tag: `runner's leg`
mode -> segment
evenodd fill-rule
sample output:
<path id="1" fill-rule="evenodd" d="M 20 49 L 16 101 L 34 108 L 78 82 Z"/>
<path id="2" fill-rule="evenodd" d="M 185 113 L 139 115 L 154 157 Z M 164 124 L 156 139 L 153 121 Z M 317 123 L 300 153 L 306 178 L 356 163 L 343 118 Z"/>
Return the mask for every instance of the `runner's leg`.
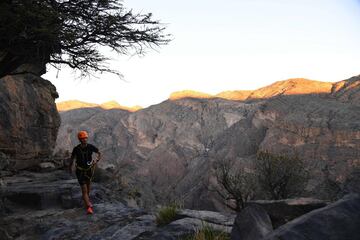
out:
<path id="1" fill-rule="evenodd" d="M 89 207 L 90 205 L 89 195 L 87 189 L 87 184 L 83 184 L 82 186 L 81 184 L 82 196 L 83 200 L 86 207 Z"/>
<path id="2" fill-rule="evenodd" d="M 91 183 L 89 180 L 87 183 L 86 181 L 87 194 L 89 201 L 89 205 L 87 205 L 92 207 L 92 204 L 90 200 L 90 187 Z"/>

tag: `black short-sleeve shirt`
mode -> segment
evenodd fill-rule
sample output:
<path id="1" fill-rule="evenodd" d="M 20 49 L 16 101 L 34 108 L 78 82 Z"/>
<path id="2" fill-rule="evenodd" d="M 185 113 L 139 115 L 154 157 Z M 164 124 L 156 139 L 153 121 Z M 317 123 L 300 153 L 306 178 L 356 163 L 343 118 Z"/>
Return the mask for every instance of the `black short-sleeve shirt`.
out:
<path id="1" fill-rule="evenodd" d="M 80 144 L 75 147 L 74 148 L 72 152 L 71 159 L 76 158 L 76 164 L 81 167 L 88 167 L 88 162 L 89 164 L 92 160 L 92 154 L 93 152 L 97 153 L 100 151 L 94 145 L 90 144 L 88 144 L 84 147 L 80 146 L 82 145 Z"/>

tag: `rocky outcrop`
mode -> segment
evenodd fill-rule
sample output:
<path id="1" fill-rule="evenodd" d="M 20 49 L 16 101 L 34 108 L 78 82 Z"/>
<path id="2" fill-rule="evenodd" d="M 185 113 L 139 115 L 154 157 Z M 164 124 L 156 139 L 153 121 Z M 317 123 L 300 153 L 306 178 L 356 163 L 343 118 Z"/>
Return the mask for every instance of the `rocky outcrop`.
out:
<path id="1" fill-rule="evenodd" d="M 260 206 L 266 211 L 270 218 L 272 223 L 272 227 L 276 228 L 296 218 L 314 210 L 320 208 L 324 207 L 328 204 L 324 201 L 310 198 L 298 198 L 296 199 L 272 200 L 262 200 L 250 201 L 247 205 L 254 206 Z"/>
<path id="2" fill-rule="evenodd" d="M 52 209 L 42 210 L 15 214 L 4 217 L 0 219 L 0 231 L 3 240 L 18 239 L 67 239 L 71 240 L 80 239 L 101 239 L 146 240 L 175 240 L 183 238 L 194 233 L 197 229 L 201 229 L 205 225 L 219 231 L 231 231 L 231 227 L 227 227 L 213 224 L 197 219 L 188 218 L 175 221 L 161 228 L 156 226 L 154 216 L 142 210 L 128 207 L 121 203 L 99 203 L 94 205 L 94 215 L 89 216 L 85 214 L 85 210 L 81 208 L 76 208 L 64 210 Z"/>
<path id="3" fill-rule="evenodd" d="M 360 76 L 356 76 L 347 80 L 341 81 L 335 84 L 334 85 L 332 89 L 332 96 L 337 99 L 343 102 L 351 103 L 352 104 L 359 105 L 360 103 Z"/>
<path id="4" fill-rule="evenodd" d="M 48 159 L 51 155 L 54 147 L 59 126 L 60 126 L 60 118 L 56 108 L 54 100 L 58 97 L 55 87 L 48 81 L 28 72 L 30 70 L 24 67 L 23 71 L 17 74 L 4 76 L 0 80 L 0 116 L 0 155 L 5 156 L 0 158 L 1 162 L 6 157 L 8 162 L 7 167 L 14 169 L 22 169 L 36 165 L 45 159 Z"/>
<path id="5" fill-rule="evenodd" d="M 192 95 L 188 98 L 182 96 L 173 100 L 168 100 L 133 113 L 116 109 L 106 110 L 95 108 L 78 109 L 62 112 L 61 116 L 63 121 L 57 141 L 57 152 L 71 151 L 72 147 L 77 143 L 76 132 L 83 128 L 90 132 L 90 140 L 104 152 L 104 160 L 100 166 L 104 168 L 113 166 L 130 188 L 137 189 L 141 194 L 141 199 L 143 206 L 152 206 L 157 203 L 165 203 L 175 199 L 182 199 L 188 208 L 214 210 L 223 210 L 222 200 L 211 190 L 214 181 L 213 162 L 219 159 L 228 159 L 234 162 L 234 167 L 243 166 L 251 169 L 257 150 L 268 150 L 274 153 L 291 154 L 300 153 L 310 169 L 311 179 L 307 188 L 308 193 L 320 198 L 326 198 L 321 192 L 323 182 L 327 178 L 334 182 L 341 184 L 346 180 L 353 168 L 359 165 L 360 133 L 360 110 L 354 103 L 354 97 L 351 103 L 341 100 L 335 93 L 353 91 L 360 79 L 356 78 L 350 80 L 347 88 L 333 87 L 337 84 L 319 82 L 302 79 L 292 79 L 275 83 L 265 88 L 246 93 L 247 97 L 242 101 L 236 101 L 210 96 L 196 98 Z M 326 176 L 324 169 L 329 172 Z"/>
<path id="6" fill-rule="evenodd" d="M 31 210 L 41 210 L 55 207 L 59 207 L 65 209 L 83 206 L 81 195 L 77 181 L 74 177 L 62 170 L 51 171 L 44 172 L 35 172 L 23 171 L 17 175 L 9 176 L 5 176 L 1 178 L 2 185 L 0 188 L 1 199 L 4 204 L 5 209 L 2 209 L 6 212 L 11 213 L 19 207 Z M 94 183 L 92 186 L 92 193 L 91 197 L 94 203 L 109 201 L 110 192 L 101 185 Z"/>
<path id="7" fill-rule="evenodd" d="M 215 232 L 220 232 L 224 235 L 230 234 L 231 232 L 235 216 L 233 215 L 225 215 L 217 212 L 205 211 L 199 211 L 184 209 L 180 211 L 177 217 L 181 219 L 175 220 L 168 224 L 160 228 L 158 228 L 150 232 L 143 234 L 140 239 L 168 240 L 185 239 L 190 236 L 194 235 L 194 233 L 198 232 L 204 229 L 210 229 Z"/>
<path id="8" fill-rule="evenodd" d="M 270 240 L 282 239 L 297 240 L 325 240 L 329 239 L 338 240 L 354 240 L 359 239 L 360 233 L 360 195 L 349 195 L 341 200 L 329 205 L 329 206 L 313 211 L 294 220 L 280 227 L 263 239 Z"/>
<path id="9" fill-rule="evenodd" d="M 270 233 L 272 232 L 272 224 L 270 219 L 265 210 L 261 207 L 257 205 L 253 205 L 247 207 L 240 212 L 237 216 L 234 223 L 231 234 L 231 240 L 261 240 Z"/>
<path id="10" fill-rule="evenodd" d="M 229 233 L 235 216 L 206 211 L 198 212 L 193 210 L 183 209 L 175 219 L 167 225 L 160 227 L 156 226 L 155 215 L 140 209 L 127 206 L 122 195 L 117 194 L 123 190 L 116 191 L 106 183 L 92 184 L 91 200 L 94 204 L 94 215 L 86 215 L 85 210 L 82 205 L 80 188 L 74 176 L 62 170 L 56 170 L 48 172 L 39 172 L 23 171 L 19 174 L 4 177 L 1 183 L 0 194 L 0 238 L 5 240 L 12 239 L 99 239 L 150 240 L 168 240 L 186 236 L 205 226 Z"/>
<path id="11" fill-rule="evenodd" d="M 235 219 L 234 215 L 208 211 L 198 211 L 186 209 L 180 210 L 172 222 L 164 226 L 157 227 L 154 214 L 140 209 L 127 206 L 121 195 L 107 183 L 93 184 L 92 189 L 91 199 L 94 204 L 94 215 L 86 215 L 85 210 L 82 206 L 80 194 L 80 188 L 74 177 L 63 170 L 51 170 L 47 172 L 23 171 L 15 175 L 3 176 L 0 186 L 0 238 L 5 240 L 20 239 L 90 239 L 163 240 L 172 240 L 183 239 L 204 228 L 211 229 L 225 233 L 231 233 L 232 239 L 318 239 L 353 240 L 358 239 L 360 222 L 360 195 L 349 195 L 337 202 L 313 211 L 297 218 L 273 231 L 269 216 L 263 208 L 258 205 L 252 205 L 245 208 Z M 292 201 L 303 203 L 302 199 Z M 271 211 L 280 210 L 276 208 Z"/>

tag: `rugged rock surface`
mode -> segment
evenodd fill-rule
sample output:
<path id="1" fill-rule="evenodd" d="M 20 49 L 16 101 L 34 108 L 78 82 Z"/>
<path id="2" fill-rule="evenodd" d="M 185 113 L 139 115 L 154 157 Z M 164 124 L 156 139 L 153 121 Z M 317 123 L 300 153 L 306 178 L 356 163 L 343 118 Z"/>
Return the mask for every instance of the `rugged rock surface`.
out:
<path id="1" fill-rule="evenodd" d="M 36 165 L 51 155 L 54 147 L 59 126 L 60 126 L 60 118 L 56 108 L 54 100 L 58 97 L 55 87 L 48 81 L 28 72 L 28 69 L 23 69 L 25 73 L 5 76 L 0 79 L 0 141 L 0 165 L 2 168 L 21 169 Z M 3 163 L 7 160 L 7 164 Z"/>
<path id="2" fill-rule="evenodd" d="M 52 171 L 53 170 L 41 173 L 37 172 L 24 171 L 18 174 L 14 175 L 5 176 L 1 178 L 1 186 L 0 191 L 1 199 L 4 204 L 5 212 L 11 213 L 19 207 L 22 208 L 35 209 L 39 210 L 54 207 L 59 207 L 64 209 L 78 207 L 82 206 L 82 200 L 77 181 L 74 177 L 62 170 Z M 111 193 L 105 188 L 100 185 L 94 183 L 92 189 L 92 198 L 95 204 L 109 200 L 109 196 Z"/>
<path id="3" fill-rule="evenodd" d="M 86 215 L 85 210 L 82 206 L 80 188 L 74 177 L 60 170 L 40 173 L 27 171 L 15 175 L 11 175 L 2 178 L 0 193 L 1 198 L 0 205 L 0 238 L 5 240 L 12 239 L 88 239 L 94 240 L 98 239 L 149 240 L 168 240 L 186 236 L 201 228 L 205 225 L 221 231 L 230 232 L 234 216 L 226 215 L 209 211 L 199 212 L 185 209 L 180 212 L 178 217 L 171 223 L 162 227 L 157 227 L 155 223 L 155 216 L 140 209 L 128 207 L 117 192 L 110 188 L 104 183 L 92 185 L 92 193 L 90 197 L 94 205 L 94 215 Z"/>
<path id="4" fill-rule="evenodd" d="M 234 220 L 235 215 L 233 214 L 226 214 L 217 212 L 207 211 L 199 211 L 186 209 L 183 209 L 179 210 L 177 218 L 181 219 L 184 218 L 190 218 L 202 220 L 211 223 L 225 226 L 232 227 L 235 219 Z"/>
<path id="5" fill-rule="evenodd" d="M 213 97 L 207 98 L 186 98 L 178 97 L 174 100 L 169 100 L 132 113 L 115 109 L 107 111 L 99 108 L 90 108 L 67 111 L 60 113 L 63 121 L 57 141 L 57 152 L 65 153 L 77 144 L 76 134 L 78 130 L 85 129 L 90 132 L 90 141 L 97 145 L 104 153 L 104 160 L 101 167 L 113 167 L 121 176 L 123 183 L 140 192 L 141 203 L 145 206 L 152 206 L 157 203 L 164 203 L 181 198 L 187 208 L 223 210 L 222 201 L 210 190 L 213 179 L 213 161 L 220 159 L 229 159 L 234 161 L 234 167 L 244 165 L 250 168 L 257 151 L 265 149 L 275 153 L 300 154 L 306 161 L 311 171 L 311 180 L 307 189 L 321 199 L 322 182 L 328 177 L 335 182 L 342 184 L 354 167 L 359 166 L 360 132 L 360 110 L 357 99 L 359 76 L 345 81 L 333 84 L 300 79 L 292 79 L 275 83 L 267 87 L 247 93 L 246 100 L 238 101 Z M 244 98 L 244 93 L 240 92 L 240 98 Z M 328 171 L 328 175 L 324 175 L 324 169 Z"/>
<path id="6" fill-rule="evenodd" d="M 324 207 L 328 204 L 324 201 L 310 198 L 299 198 L 295 199 L 273 200 L 261 200 L 251 201 L 247 204 L 251 206 L 256 205 L 261 206 L 268 214 L 271 220 L 273 227 L 276 228 L 296 218 L 316 209 Z"/>
<path id="7" fill-rule="evenodd" d="M 356 76 L 347 80 L 341 81 L 337 83 L 333 86 L 332 92 L 332 96 L 339 100 L 343 102 L 359 105 L 360 101 L 360 76 Z"/>
<path id="8" fill-rule="evenodd" d="M 231 240 L 260 240 L 273 231 L 272 224 L 270 218 L 267 213 L 263 208 L 258 205 L 253 205 L 247 207 L 240 212 L 237 216 L 234 223 L 231 234 Z"/>
<path id="9" fill-rule="evenodd" d="M 360 233 L 360 195 L 348 195 L 341 200 L 321 209 L 315 210 L 292 221 L 280 227 L 264 239 L 268 240 L 286 239 L 293 240 L 326 240 L 330 239 L 335 240 L 354 240 L 359 239 Z"/>
<path id="10" fill-rule="evenodd" d="M 72 147 L 77 143 L 76 132 L 81 129 L 89 130 L 90 136 L 89 141 L 98 146 L 104 154 L 104 160 L 101 164 L 103 168 L 113 164 L 130 185 L 134 185 L 141 190 L 145 205 L 152 205 L 157 202 L 164 203 L 183 196 L 189 196 L 185 200 L 188 208 L 199 207 L 203 205 L 203 201 L 193 194 L 199 193 L 199 189 L 204 188 L 203 182 L 209 175 L 211 167 L 208 154 L 217 136 L 250 113 L 253 108 L 253 103 L 247 106 L 244 103 L 218 99 L 211 102 L 200 99 L 183 99 L 175 101 L 167 101 L 133 113 L 114 109 L 109 111 L 96 108 L 90 108 L 74 110 L 61 113 L 63 123 L 58 136 L 57 152 L 71 151 Z M 207 199 L 207 195 L 201 198 Z"/>

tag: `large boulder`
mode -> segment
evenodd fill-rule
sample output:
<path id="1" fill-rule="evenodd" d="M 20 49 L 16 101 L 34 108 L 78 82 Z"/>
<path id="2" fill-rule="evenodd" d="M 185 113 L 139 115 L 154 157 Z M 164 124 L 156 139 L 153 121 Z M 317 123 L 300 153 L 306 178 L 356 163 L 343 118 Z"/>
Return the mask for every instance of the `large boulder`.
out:
<path id="1" fill-rule="evenodd" d="M 271 221 L 268 215 L 265 210 L 261 207 L 257 205 L 252 205 L 243 209 L 237 216 L 234 223 L 231 234 L 231 240 L 260 240 L 262 239 L 273 230 Z"/>
<path id="2" fill-rule="evenodd" d="M 264 239 L 268 240 L 275 240 L 279 239 L 296 240 L 358 240 L 360 235 L 360 195 L 354 194 L 346 196 L 342 199 L 326 207 L 315 210 L 292 221 L 280 227 Z"/>
<path id="3" fill-rule="evenodd" d="M 276 228 L 296 218 L 316 209 L 324 207 L 328 204 L 325 201 L 311 198 L 299 198 L 295 199 L 271 200 L 261 200 L 251 201 L 247 204 L 252 205 L 258 205 L 262 207 L 266 211 L 270 218 L 275 229 Z"/>
<path id="4" fill-rule="evenodd" d="M 0 163 L 0 167 L 5 168 L 9 167 L 16 170 L 34 166 L 50 156 L 54 148 L 57 134 L 60 123 L 60 118 L 54 101 L 58 96 L 56 89 L 50 82 L 39 77 L 31 73 L 21 73 L 23 74 L 10 75 L 0 78 L 0 140 L 0 154 L 5 155 L 9 164 Z M 6 158 L 0 157 L 1 161 Z"/>

